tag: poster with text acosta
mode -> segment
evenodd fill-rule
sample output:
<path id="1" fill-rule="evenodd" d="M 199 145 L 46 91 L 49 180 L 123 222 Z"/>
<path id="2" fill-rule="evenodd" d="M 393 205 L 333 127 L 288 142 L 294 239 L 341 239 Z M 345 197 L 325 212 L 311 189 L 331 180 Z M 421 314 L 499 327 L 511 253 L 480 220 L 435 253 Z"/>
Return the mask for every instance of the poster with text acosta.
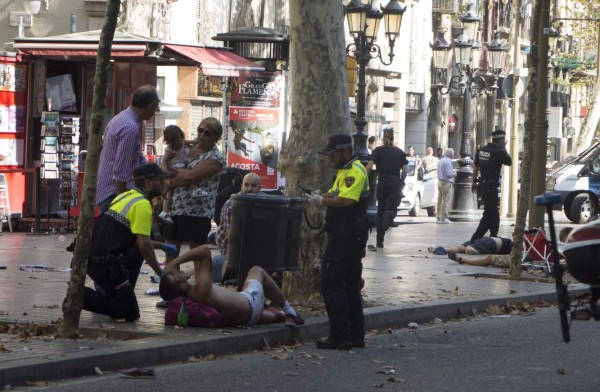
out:
<path id="1" fill-rule="evenodd" d="M 277 173 L 275 169 L 278 161 L 280 143 L 279 138 L 279 109 L 256 107 L 243 107 L 231 106 L 229 110 L 229 124 L 227 142 L 227 161 L 229 166 L 251 171 L 259 175 L 261 179 L 261 185 L 263 189 L 277 189 Z"/>

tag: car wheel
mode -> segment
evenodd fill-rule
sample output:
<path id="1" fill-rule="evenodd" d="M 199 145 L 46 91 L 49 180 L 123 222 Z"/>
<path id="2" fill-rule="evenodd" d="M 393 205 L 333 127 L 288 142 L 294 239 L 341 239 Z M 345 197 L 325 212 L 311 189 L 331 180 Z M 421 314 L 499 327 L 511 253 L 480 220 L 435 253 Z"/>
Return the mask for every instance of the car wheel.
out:
<path id="1" fill-rule="evenodd" d="M 573 199 L 570 210 L 571 214 L 571 221 L 582 224 L 588 222 L 592 216 L 596 215 L 596 206 L 594 202 L 590 199 L 588 194 L 579 194 Z"/>
<path id="2" fill-rule="evenodd" d="M 572 216 L 571 213 L 572 202 L 565 202 L 563 206 L 563 208 L 566 218 L 573 222 L 574 221 Z"/>
<path id="3" fill-rule="evenodd" d="M 430 206 L 432 207 L 428 207 L 427 210 L 428 216 L 431 217 L 436 216 L 436 207 L 434 206 Z"/>
<path id="4" fill-rule="evenodd" d="M 420 207 L 420 197 L 417 193 L 413 207 L 409 212 L 409 216 L 413 217 L 417 217 L 419 213 Z"/>

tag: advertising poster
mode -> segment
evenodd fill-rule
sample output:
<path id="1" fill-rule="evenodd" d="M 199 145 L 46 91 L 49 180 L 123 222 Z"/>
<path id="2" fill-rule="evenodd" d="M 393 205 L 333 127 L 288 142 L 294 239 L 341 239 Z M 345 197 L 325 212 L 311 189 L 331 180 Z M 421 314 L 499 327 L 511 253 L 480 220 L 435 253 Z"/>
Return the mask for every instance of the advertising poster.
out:
<path id="1" fill-rule="evenodd" d="M 281 74 L 278 72 L 240 72 L 240 76 L 235 81 L 231 99 L 232 105 L 242 107 L 264 107 L 279 108 L 280 104 L 281 88 Z"/>
<path id="2" fill-rule="evenodd" d="M 261 179 L 261 185 L 263 189 L 277 189 L 277 173 L 276 169 L 279 153 L 279 109 L 275 108 L 231 106 L 229 110 L 229 121 L 227 155 L 228 166 L 251 171 L 259 175 Z"/>

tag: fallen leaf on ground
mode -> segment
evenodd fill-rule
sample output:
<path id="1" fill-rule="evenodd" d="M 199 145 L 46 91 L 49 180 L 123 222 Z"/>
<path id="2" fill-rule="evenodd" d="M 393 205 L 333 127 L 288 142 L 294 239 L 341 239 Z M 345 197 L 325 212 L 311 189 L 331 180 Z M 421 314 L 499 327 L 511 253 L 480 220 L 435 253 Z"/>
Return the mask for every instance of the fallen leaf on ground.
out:
<path id="1" fill-rule="evenodd" d="M 293 358 L 287 354 L 274 354 L 272 357 L 272 359 L 279 360 L 289 360 Z"/>
<path id="2" fill-rule="evenodd" d="M 566 369 L 564 368 L 558 368 L 557 370 L 557 374 L 561 374 L 562 375 L 566 374 Z"/>

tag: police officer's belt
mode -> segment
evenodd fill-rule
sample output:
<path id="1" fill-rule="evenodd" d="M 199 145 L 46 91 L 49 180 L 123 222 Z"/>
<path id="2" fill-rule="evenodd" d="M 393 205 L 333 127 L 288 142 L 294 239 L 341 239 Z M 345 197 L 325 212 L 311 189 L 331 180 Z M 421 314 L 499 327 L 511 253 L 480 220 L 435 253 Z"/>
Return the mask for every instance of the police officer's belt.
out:
<path id="1" fill-rule="evenodd" d="M 116 262 L 120 262 L 124 256 L 124 255 L 120 253 L 121 254 L 110 254 L 102 256 L 90 256 L 89 259 L 89 263 L 93 265 L 97 265 L 101 264 L 108 265 L 112 264 Z"/>

